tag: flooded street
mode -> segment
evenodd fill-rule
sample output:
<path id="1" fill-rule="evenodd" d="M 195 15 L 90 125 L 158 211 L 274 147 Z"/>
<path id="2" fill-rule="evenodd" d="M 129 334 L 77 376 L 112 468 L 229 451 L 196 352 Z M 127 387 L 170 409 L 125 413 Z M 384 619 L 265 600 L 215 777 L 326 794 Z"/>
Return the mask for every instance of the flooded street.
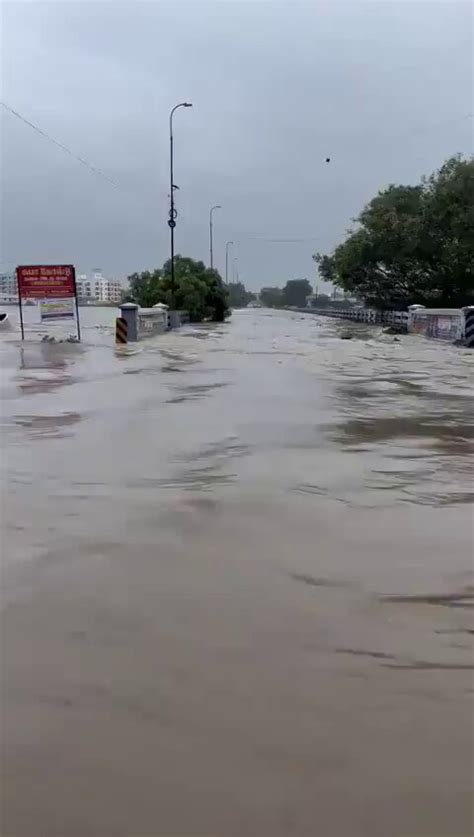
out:
<path id="1" fill-rule="evenodd" d="M 83 345 L 48 345 L 30 332 L 22 348 L 15 333 L 0 335 L 2 375 L 2 684 L 2 836 L 7 837 L 310 837 L 466 837 L 472 833 L 472 694 L 473 690 L 472 461 L 473 353 L 419 338 L 384 335 L 380 329 L 351 326 L 355 339 L 341 340 L 347 324 L 292 312 L 236 311 L 228 323 L 185 328 L 116 352 L 112 342 L 113 309 L 83 310 Z"/>

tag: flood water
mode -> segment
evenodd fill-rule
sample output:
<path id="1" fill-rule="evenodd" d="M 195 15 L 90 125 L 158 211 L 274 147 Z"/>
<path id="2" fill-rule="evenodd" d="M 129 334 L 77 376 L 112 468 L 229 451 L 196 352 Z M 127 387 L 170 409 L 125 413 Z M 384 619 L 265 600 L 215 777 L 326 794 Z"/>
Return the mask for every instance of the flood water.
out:
<path id="1" fill-rule="evenodd" d="M 40 331 L 30 325 L 22 348 L 15 333 L 1 334 L 3 521 L 2 560 L 2 837 L 315 837 L 467 837 L 473 830 L 471 792 L 473 771 L 472 706 L 473 678 L 472 456 L 473 356 L 469 351 L 407 336 L 396 339 L 376 329 L 350 325 L 353 339 L 340 339 L 348 326 L 311 315 L 260 310 L 236 311 L 227 324 L 191 327 L 115 352 L 112 339 L 113 310 L 83 310 L 82 345 L 39 343 Z"/>

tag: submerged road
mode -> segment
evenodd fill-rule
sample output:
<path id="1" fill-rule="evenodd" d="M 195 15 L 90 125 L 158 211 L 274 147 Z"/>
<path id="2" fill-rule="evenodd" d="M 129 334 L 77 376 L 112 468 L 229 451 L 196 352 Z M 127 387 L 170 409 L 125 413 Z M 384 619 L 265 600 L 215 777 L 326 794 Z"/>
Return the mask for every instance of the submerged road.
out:
<path id="1" fill-rule="evenodd" d="M 313 316 L 255 310 L 236 312 L 227 324 L 186 328 L 139 345 L 133 355 L 113 351 L 110 311 L 84 311 L 84 345 L 46 345 L 30 332 L 22 349 L 15 335 L 0 335 L 0 359 L 3 371 L 2 446 L 2 829 L 2 837 L 315 837 L 465 837 L 472 833 L 472 552 L 472 352 L 411 337 L 399 339 L 359 326 L 352 341 L 339 339 L 348 326 Z"/>

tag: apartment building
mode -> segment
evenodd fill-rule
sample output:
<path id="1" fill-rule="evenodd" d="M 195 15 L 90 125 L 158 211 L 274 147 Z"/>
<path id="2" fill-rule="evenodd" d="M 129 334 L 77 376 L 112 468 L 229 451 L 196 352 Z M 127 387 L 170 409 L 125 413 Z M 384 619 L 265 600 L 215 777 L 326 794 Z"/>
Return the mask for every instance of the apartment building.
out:
<path id="1" fill-rule="evenodd" d="M 112 303 L 118 304 L 121 300 L 123 287 L 119 281 L 105 278 L 100 270 L 94 270 L 90 276 L 83 274 L 77 275 L 76 280 L 77 292 L 80 299 L 97 302 Z"/>
<path id="2" fill-rule="evenodd" d="M 10 302 L 18 302 L 18 291 L 16 274 L 13 270 L 12 272 L 4 272 L 0 273 L 0 301 L 5 303 Z"/>

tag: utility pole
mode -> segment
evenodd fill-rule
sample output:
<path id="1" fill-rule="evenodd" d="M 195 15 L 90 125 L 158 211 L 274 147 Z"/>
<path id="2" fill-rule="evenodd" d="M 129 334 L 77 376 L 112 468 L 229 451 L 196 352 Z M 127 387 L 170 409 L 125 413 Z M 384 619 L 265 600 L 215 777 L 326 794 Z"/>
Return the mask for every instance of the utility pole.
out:
<path id="1" fill-rule="evenodd" d="M 213 221 L 212 219 L 214 210 L 223 208 L 219 205 L 215 205 L 210 208 L 209 217 L 209 231 L 210 253 L 210 266 L 213 270 Z"/>
<path id="2" fill-rule="evenodd" d="M 177 188 L 174 183 L 174 170 L 173 147 L 173 116 L 176 110 L 181 107 L 192 107 L 192 103 L 182 102 L 173 107 L 170 113 L 169 124 L 170 152 L 170 204 L 168 224 L 170 231 L 170 248 L 171 270 L 171 288 L 173 299 L 175 292 L 175 276 L 174 253 L 174 230 L 176 226 L 176 222 L 177 212 L 174 205 L 174 190 Z"/>
<path id="3" fill-rule="evenodd" d="M 226 243 L 226 251 L 225 272 L 225 282 L 227 286 L 228 284 L 228 265 L 229 251 L 229 247 L 235 243 L 233 241 L 229 241 L 227 242 Z"/>

